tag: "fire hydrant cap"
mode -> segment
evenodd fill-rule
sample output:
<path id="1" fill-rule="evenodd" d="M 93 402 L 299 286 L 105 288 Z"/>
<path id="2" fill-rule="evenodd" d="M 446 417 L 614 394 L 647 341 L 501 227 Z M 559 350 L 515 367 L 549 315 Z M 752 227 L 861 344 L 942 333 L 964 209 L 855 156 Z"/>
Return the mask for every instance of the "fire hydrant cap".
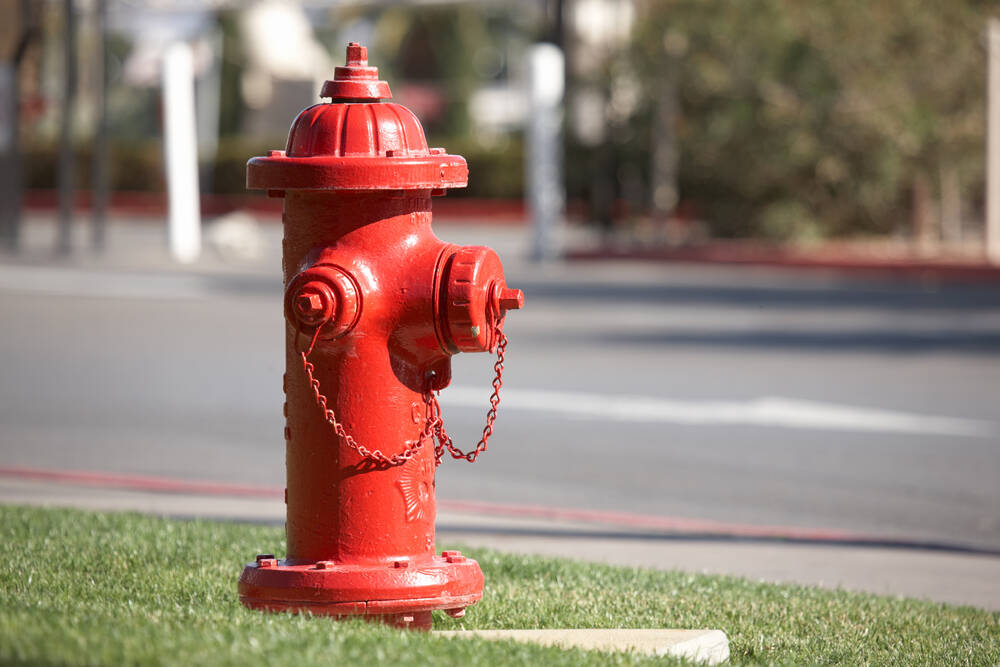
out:
<path id="1" fill-rule="evenodd" d="M 460 156 L 446 154 L 444 149 L 429 148 L 420 122 L 412 111 L 401 105 L 380 100 L 391 98 L 388 83 L 379 80 L 377 68 L 368 66 L 366 48 L 353 42 L 347 46 L 347 66 L 336 68 L 334 77 L 323 86 L 321 96 L 331 98 L 331 102 L 314 105 L 302 111 L 291 126 L 285 151 L 270 151 L 268 156 L 252 158 L 248 163 L 247 187 L 251 189 L 283 190 L 439 190 L 466 186 L 468 174 L 467 162 Z"/>
<path id="2" fill-rule="evenodd" d="M 466 246 L 460 248 L 445 261 L 442 290 L 444 294 L 441 307 L 442 325 L 441 333 L 445 349 L 453 351 L 475 352 L 495 350 L 506 311 L 522 308 L 524 301 L 522 290 L 507 288 L 500 259 L 494 250 L 483 246 Z"/>

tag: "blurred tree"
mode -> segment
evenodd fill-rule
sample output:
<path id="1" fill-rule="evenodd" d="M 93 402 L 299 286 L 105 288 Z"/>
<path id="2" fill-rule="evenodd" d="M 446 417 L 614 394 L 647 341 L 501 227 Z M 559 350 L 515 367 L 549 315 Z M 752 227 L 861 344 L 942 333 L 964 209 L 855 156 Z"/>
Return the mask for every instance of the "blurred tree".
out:
<path id="1" fill-rule="evenodd" d="M 463 5 L 411 8 L 405 6 L 389 8 L 380 15 L 376 25 L 379 38 L 378 48 L 381 53 L 392 54 L 381 75 L 407 84 L 421 86 L 427 94 L 441 96 L 440 114 L 420 115 L 427 133 L 433 135 L 462 136 L 469 131 L 468 100 L 478 81 L 474 58 L 469 56 L 490 44 L 492 40 L 483 14 L 478 7 Z"/>
<path id="2" fill-rule="evenodd" d="M 219 133 L 222 138 L 238 135 L 242 126 L 244 108 L 240 83 L 243 67 L 243 56 L 244 50 L 238 25 L 238 14 L 233 11 L 222 11 L 216 16 L 222 33 L 222 49 Z"/>
<path id="3" fill-rule="evenodd" d="M 635 116 L 642 136 L 648 137 L 652 174 L 658 178 L 657 163 L 670 166 L 663 117 L 674 127 L 679 155 L 680 197 L 695 201 L 718 235 L 762 235 L 779 238 L 894 232 L 906 225 L 905 209 L 929 236 L 938 178 L 959 186 L 960 197 L 969 200 L 981 181 L 985 60 L 979 37 L 988 4 L 971 0 L 937 3 L 920 0 L 882 0 L 861 5 L 847 0 L 807 3 L 786 0 L 704 3 L 693 0 L 644 3 L 631 54 L 645 87 L 644 108 Z M 673 98 L 668 86 L 676 86 L 677 114 L 663 108 Z M 652 181 L 650 190 L 667 187 L 671 185 Z"/>
<path id="4" fill-rule="evenodd" d="M 443 146 L 464 156 L 476 178 L 470 180 L 469 187 L 450 193 L 454 197 L 520 197 L 523 191 L 521 136 L 508 137 L 501 143 L 476 134 L 477 124 L 470 114 L 470 102 L 475 92 L 486 86 L 503 84 L 510 76 L 508 52 L 531 29 L 538 29 L 530 11 L 516 12 L 508 8 L 474 4 L 455 4 L 436 6 L 392 6 L 373 14 L 376 40 L 369 54 L 379 66 L 381 78 L 391 81 L 394 100 L 412 109 L 419 117 L 430 144 Z"/>
<path id="5" fill-rule="evenodd" d="M 852 11 L 852 4 L 843 0 L 828 2 L 824 13 L 801 4 L 789 9 L 805 37 L 827 56 L 828 64 L 842 86 L 838 114 L 843 122 L 855 123 L 874 139 L 882 153 L 891 153 L 898 164 L 895 185 L 910 188 L 912 195 L 911 214 L 914 232 L 925 243 L 934 235 L 933 181 L 965 174 L 969 183 L 978 184 L 982 177 L 985 59 L 980 37 L 984 23 L 983 3 L 966 1 L 935 3 L 918 0 L 881 0 L 860 13 Z"/>

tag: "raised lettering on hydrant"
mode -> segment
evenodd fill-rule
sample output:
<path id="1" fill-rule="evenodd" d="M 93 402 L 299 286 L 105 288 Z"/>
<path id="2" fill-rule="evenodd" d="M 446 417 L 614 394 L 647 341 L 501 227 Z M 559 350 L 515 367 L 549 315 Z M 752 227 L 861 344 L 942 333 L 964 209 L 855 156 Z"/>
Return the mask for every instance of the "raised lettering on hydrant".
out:
<path id="1" fill-rule="evenodd" d="M 478 564 L 456 552 L 435 553 L 435 472 L 444 455 L 474 461 L 486 447 L 496 416 L 507 340 L 502 330 L 506 311 L 523 306 L 522 291 L 507 287 L 499 257 L 489 247 L 452 245 L 437 239 L 431 229 L 431 198 L 468 183 L 465 159 L 427 146 L 420 121 L 404 106 L 380 101 L 391 97 L 388 85 L 368 63 L 366 49 L 353 42 L 347 47 L 347 62 L 323 88 L 320 96 L 331 100 L 303 110 L 292 125 L 285 150 L 248 161 L 247 186 L 284 198 L 283 272 L 285 281 L 286 355 L 285 391 L 287 492 L 287 557 L 264 554 L 245 567 L 238 586 L 241 603 L 254 609 L 304 611 L 317 614 L 378 616 L 394 624 L 427 629 L 436 608 L 458 617 L 482 596 L 483 576 Z M 436 394 L 451 382 L 450 356 L 462 352 L 496 352 L 495 377 L 482 439 L 468 453 L 457 448 L 445 431 Z"/>

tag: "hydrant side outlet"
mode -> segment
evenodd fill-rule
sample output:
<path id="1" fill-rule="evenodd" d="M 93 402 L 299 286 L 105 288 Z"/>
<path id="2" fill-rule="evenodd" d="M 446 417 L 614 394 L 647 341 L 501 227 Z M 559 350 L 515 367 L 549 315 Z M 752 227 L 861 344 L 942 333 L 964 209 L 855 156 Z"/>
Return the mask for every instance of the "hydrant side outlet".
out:
<path id="1" fill-rule="evenodd" d="M 483 576 L 478 564 L 456 552 L 435 553 L 435 471 L 445 454 L 472 461 L 482 452 L 493 429 L 507 339 L 502 331 L 506 311 L 523 306 L 522 292 L 507 287 L 499 257 L 487 247 L 459 247 L 439 240 L 431 229 L 431 196 L 467 183 L 465 159 L 428 148 L 419 121 L 407 108 L 380 100 L 390 98 L 389 87 L 368 64 L 365 48 L 351 43 L 346 63 L 321 90 L 332 101 L 306 108 L 292 125 L 286 149 L 248 161 L 247 186 L 284 195 L 283 271 L 285 284 L 286 352 L 285 397 L 287 556 L 279 560 L 268 554 L 245 566 L 239 584 L 240 602 L 254 609 L 379 617 L 400 626 L 429 629 L 434 608 L 458 617 L 482 596 Z M 445 430 L 436 394 L 451 381 L 450 356 L 461 351 L 493 351 L 498 355 L 496 380 L 484 435 L 473 451 L 458 450 Z"/>

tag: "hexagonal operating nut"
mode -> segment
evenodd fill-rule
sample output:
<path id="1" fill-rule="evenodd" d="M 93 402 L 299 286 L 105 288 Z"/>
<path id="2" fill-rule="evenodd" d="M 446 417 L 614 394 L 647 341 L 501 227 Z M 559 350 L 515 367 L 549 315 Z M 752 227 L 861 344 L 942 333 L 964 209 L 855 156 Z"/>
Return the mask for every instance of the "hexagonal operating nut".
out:
<path id="1" fill-rule="evenodd" d="M 320 264 L 310 267 L 299 274 L 289 283 L 286 293 L 286 318 L 305 335 L 313 335 L 319 328 L 319 338 L 329 340 L 342 335 L 354 327 L 360 316 L 361 303 L 360 290 L 355 280 L 344 270 L 334 265 Z"/>
<path id="2" fill-rule="evenodd" d="M 499 300 L 499 305 L 502 310 L 507 310 L 520 309 L 524 303 L 524 295 L 522 290 L 509 288 L 506 287 L 501 290 Z"/>
<path id="3" fill-rule="evenodd" d="M 520 309 L 524 304 L 524 295 L 522 290 L 518 289 L 509 288 L 504 284 L 495 284 L 492 291 L 493 308 L 500 313 L 510 310 Z"/>
<path id="4" fill-rule="evenodd" d="M 300 315 L 304 317 L 311 315 L 322 308 L 322 300 L 319 295 L 300 292 L 296 300 L 296 308 Z"/>
<path id="5" fill-rule="evenodd" d="M 301 287 L 293 299 L 296 318 L 303 324 L 309 326 L 318 326 L 324 323 L 333 314 L 335 305 L 335 297 L 328 286 L 318 281 L 312 281 Z"/>

